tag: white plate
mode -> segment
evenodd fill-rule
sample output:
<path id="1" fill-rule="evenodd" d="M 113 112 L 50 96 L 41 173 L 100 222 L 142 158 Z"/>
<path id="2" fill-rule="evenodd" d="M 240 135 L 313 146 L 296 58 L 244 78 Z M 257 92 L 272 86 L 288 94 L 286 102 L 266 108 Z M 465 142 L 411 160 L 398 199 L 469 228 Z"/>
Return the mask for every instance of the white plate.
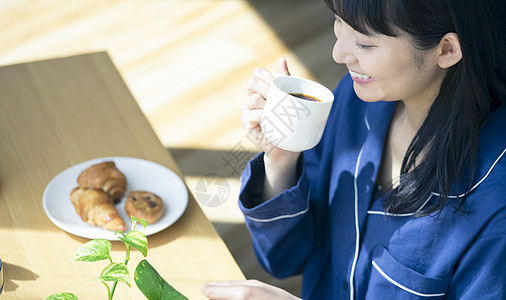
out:
<path id="1" fill-rule="evenodd" d="M 147 236 L 158 232 L 168 227 L 178 220 L 186 209 L 188 201 L 188 191 L 182 180 L 172 170 L 153 162 L 137 158 L 123 157 L 106 157 L 80 163 L 61 172 L 52 179 L 46 187 L 43 196 L 43 206 L 47 215 L 54 224 L 65 231 L 78 236 L 92 239 L 101 238 L 109 240 L 118 240 L 114 233 L 97 226 L 90 225 L 82 221 L 80 217 L 76 212 L 69 196 L 73 188 L 77 187 L 77 178 L 82 171 L 92 165 L 106 161 L 114 161 L 117 167 L 127 177 L 127 191 L 119 204 L 117 204 L 118 212 L 125 222 L 128 231 L 131 227 L 131 221 L 124 209 L 126 198 L 130 190 L 146 190 L 158 195 L 163 201 L 165 208 L 165 212 L 161 219 L 145 228 L 138 223 L 135 229 L 141 231 Z"/>

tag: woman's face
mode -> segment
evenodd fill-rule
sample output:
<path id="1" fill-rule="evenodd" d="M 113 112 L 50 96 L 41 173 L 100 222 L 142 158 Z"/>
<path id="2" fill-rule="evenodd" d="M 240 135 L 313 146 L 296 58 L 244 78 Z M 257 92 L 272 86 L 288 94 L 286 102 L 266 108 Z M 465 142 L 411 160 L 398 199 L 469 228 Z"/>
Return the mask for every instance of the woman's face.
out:
<path id="1" fill-rule="evenodd" d="M 429 105 L 434 100 L 438 92 L 445 73 L 437 64 L 437 56 L 435 51 L 425 51 L 415 50 L 407 36 L 393 37 L 382 35 L 374 35 L 370 36 L 362 34 L 356 31 L 337 16 L 334 25 L 334 31 L 337 38 L 333 51 L 333 57 L 336 62 L 346 64 L 354 83 L 354 89 L 358 97 L 365 101 L 391 101 L 402 100 L 406 102 L 416 101 L 420 104 L 424 103 Z"/>

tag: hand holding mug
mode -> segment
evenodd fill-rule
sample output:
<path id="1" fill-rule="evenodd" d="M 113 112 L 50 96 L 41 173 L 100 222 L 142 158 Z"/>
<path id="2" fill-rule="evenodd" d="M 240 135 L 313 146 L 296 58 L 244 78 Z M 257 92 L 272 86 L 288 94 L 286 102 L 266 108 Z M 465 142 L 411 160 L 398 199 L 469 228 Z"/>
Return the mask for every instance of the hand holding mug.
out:
<path id="1" fill-rule="evenodd" d="M 291 76 L 283 75 L 273 79 L 269 90 L 261 121 L 261 130 L 265 137 L 273 144 L 280 148 L 288 151 L 299 152 L 310 149 L 317 145 L 322 136 L 326 123 L 334 98 L 333 93 L 326 87 L 316 82 L 307 79 Z"/>
<path id="2" fill-rule="evenodd" d="M 278 71 L 282 75 L 275 75 L 267 70 L 262 68 L 255 69 L 252 76 L 248 81 L 248 98 L 243 106 L 242 123 L 264 152 L 265 184 L 262 201 L 268 200 L 296 183 L 296 163 L 300 155 L 301 151 L 309 149 L 315 146 L 321 138 L 334 97 L 332 92 L 318 83 L 305 79 L 289 76 L 286 60 L 282 57 L 278 62 Z M 303 99 L 304 95 L 316 97 L 317 101 L 310 101 Z"/>
<path id="3" fill-rule="evenodd" d="M 334 96 L 332 92 L 321 84 L 306 79 L 290 76 L 284 59 L 279 59 L 277 70 L 286 74 L 276 76 L 264 68 L 257 68 L 248 82 L 248 99 L 244 105 L 242 118 L 243 124 L 257 140 L 257 144 L 267 153 L 274 150 L 283 155 L 283 152 L 274 148 L 278 148 L 292 152 L 300 152 L 314 147 L 320 140 L 333 102 Z"/>
<path id="4" fill-rule="evenodd" d="M 244 103 L 242 113 L 241 120 L 244 127 L 248 130 L 250 135 L 255 138 L 257 145 L 265 152 L 268 157 L 273 157 L 294 156 L 294 154 L 276 147 L 266 138 L 262 132 L 260 125 L 266 102 L 267 95 L 272 81 L 276 76 L 275 74 L 264 68 L 256 68 L 253 72 L 253 76 L 248 80 L 247 87 L 248 97 Z M 278 60 L 277 71 L 278 73 L 284 75 L 290 75 L 285 57 Z"/>

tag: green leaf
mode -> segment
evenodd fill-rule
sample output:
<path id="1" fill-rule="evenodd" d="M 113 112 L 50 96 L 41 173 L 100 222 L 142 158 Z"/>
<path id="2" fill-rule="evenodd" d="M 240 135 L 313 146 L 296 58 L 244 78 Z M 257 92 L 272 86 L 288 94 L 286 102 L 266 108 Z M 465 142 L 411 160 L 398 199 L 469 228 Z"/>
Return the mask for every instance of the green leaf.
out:
<path id="1" fill-rule="evenodd" d="M 77 300 L 78 298 L 77 296 L 71 293 L 65 292 L 62 293 L 54 294 L 47 297 L 42 300 Z"/>
<path id="2" fill-rule="evenodd" d="M 123 282 L 129 286 L 131 288 L 131 284 L 129 278 L 129 273 L 127 268 L 125 264 L 123 263 L 111 263 L 103 269 L 99 278 L 99 280 L 104 281 L 119 281 Z"/>
<path id="3" fill-rule="evenodd" d="M 106 259 L 110 259 L 111 244 L 108 240 L 102 239 L 96 239 L 88 242 L 80 247 L 76 252 L 73 257 L 72 261 L 86 261 L 84 262 L 98 261 Z"/>
<path id="4" fill-rule="evenodd" d="M 188 300 L 188 298 L 183 295 L 176 290 L 169 284 L 165 282 L 164 282 L 161 300 Z"/>
<path id="5" fill-rule="evenodd" d="M 164 279 L 160 276 L 154 268 L 150 265 L 148 261 L 144 259 L 138 265 L 135 270 L 134 275 L 134 279 L 137 286 L 146 297 L 149 300 L 156 300 L 161 299 L 162 295 Z"/>
<path id="6" fill-rule="evenodd" d="M 121 240 L 126 244 L 131 246 L 135 248 L 140 251 L 143 255 L 145 258 L 147 255 L 148 247 L 148 243 L 147 239 L 145 235 L 139 231 L 133 230 L 135 231 L 129 231 L 126 235 L 125 237 L 117 237 Z"/>
<path id="7" fill-rule="evenodd" d="M 140 219 L 137 218 L 132 215 L 131 217 L 132 223 L 133 224 L 135 225 L 135 223 L 140 223 L 144 228 L 148 225 L 147 222 L 147 221 Z"/>
<path id="8" fill-rule="evenodd" d="M 146 297 L 149 300 L 183 299 L 187 299 L 164 280 L 155 269 L 151 266 L 147 260 L 142 260 L 135 269 L 134 278 L 137 286 Z"/>

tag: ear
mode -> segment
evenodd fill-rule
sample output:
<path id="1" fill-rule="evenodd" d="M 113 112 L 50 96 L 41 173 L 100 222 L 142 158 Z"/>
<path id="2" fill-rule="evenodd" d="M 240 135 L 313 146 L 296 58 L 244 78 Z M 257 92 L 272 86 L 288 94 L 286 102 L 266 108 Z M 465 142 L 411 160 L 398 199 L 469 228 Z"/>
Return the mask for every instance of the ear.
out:
<path id="1" fill-rule="evenodd" d="M 458 37 L 456 33 L 447 33 L 441 40 L 438 49 L 438 65 L 442 68 L 448 68 L 454 65 L 459 62 L 462 58 L 462 53 Z"/>

